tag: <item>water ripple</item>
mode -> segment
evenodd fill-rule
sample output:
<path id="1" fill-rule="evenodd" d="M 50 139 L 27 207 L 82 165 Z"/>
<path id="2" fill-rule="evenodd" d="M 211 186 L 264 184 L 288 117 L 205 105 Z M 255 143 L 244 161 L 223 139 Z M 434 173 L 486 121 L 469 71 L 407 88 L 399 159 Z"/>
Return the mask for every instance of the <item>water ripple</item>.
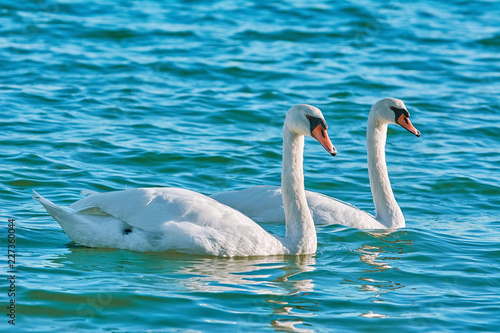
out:
<path id="1" fill-rule="evenodd" d="M 0 200 L 4 218 L 16 217 L 19 250 L 18 325 L 28 331 L 123 331 L 205 330 L 290 331 L 366 331 L 366 327 L 406 331 L 494 331 L 498 325 L 498 277 L 499 137 L 499 12 L 495 1 L 342 2 L 167 1 L 31 1 L 24 3 L 0 0 L 0 61 L 1 145 Z M 383 96 L 403 98 L 422 137 L 416 138 L 396 126 L 389 127 L 386 150 L 391 183 L 408 225 L 400 231 L 381 233 L 348 229 L 337 225 L 318 227 L 318 252 L 315 256 L 230 259 L 188 256 L 176 253 L 148 254 L 80 247 L 72 242 L 30 197 L 34 188 L 64 207 L 81 197 L 80 190 L 110 191 L 134 187 L 177 186 L 207 194 L 265 184 L 279 185 L 281 172 L 281 129 L 286 111 L 294 104 L 307 103 L 320 107 L 329 123 L 329 135 L 340 153 L 333 159 L 311 140 L 306 140 L 305 165 L 306 188 L 342 199 L 370 212 L 374 209 L 367 174 L 365 132 L 370 105 Z M 265 226 L 277 236 L 285 233 L 282 225 Z"/>

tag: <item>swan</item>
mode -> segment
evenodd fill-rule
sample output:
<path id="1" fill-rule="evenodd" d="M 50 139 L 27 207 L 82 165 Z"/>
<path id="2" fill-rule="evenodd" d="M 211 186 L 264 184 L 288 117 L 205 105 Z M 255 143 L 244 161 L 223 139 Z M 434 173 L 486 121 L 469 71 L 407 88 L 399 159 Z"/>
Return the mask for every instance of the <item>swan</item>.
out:
<path id="1" fill-rule="evenodd" d="M 384 98 L 375 103 L 372 107 L 368 116 L 367 135 L 367 151 L 369 178 L 376 214 L 374 216 L 349 204 L 334 198 L 318 193 L 306 191 L 307 200 L 315 223 L 324 225 L 335 224 L 341 224 L 345 226 L 362 229 L 397 229 L 405 226 L 405 220 L 402 212 L 395 199 L 389 180 L 385 157 L 385 148 L 388 124 L 394 124 L 399 125 L 418 137 L 420 133 L 410 122 L 409 113 L 403 101 L 393 98 Z M 240 211 L 259 223 L 264 222 L 282 222 L 285 218 L 282 203 L 282 189 L 277 186 L 257 186 L 242 190 L 217 193 L 210 196 L 216 200 Z"/>
<path id="2" fill-rule="evenodd" d="M 144 252 L 161 252 L 171 250 L 184 253 L 231 257 L 238 256 L 312 254 L 316 252 L 317 242 L 315 226 L 307 204 L 304 185 L 303 160 L 304 136 L 313 136 L 331 155 L 336 156 L 336 151 L 327 134 L 327 125 L 320 110 L 310 105 L 303 104 L 294 106 L 287 113 L 283 128 L 283 149 L 282 184 L 286 225 L 286 233 L 284 237 L 275 237 L 268 233 L 258 224 L 238 211 L 199 193 L 179 188 L 142 188 L 104 193 L 83 191 L 88 195 L 69 206 L 73 213 L 56 205 L 35 192 L 33 196 L 60 225 L 67 235 L 75 242 L 88 247 L 118 248 Z"/>

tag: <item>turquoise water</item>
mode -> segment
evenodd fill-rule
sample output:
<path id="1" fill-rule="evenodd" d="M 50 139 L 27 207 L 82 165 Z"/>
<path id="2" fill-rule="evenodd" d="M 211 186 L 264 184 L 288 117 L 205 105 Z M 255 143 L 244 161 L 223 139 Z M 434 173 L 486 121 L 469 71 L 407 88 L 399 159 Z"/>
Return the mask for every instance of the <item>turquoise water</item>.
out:
<path id="1" fill-rule="evenodd" d="M 27 2 L 1 1 L 0 18 L 0 157 L 0 202 L 2 258 L 0 330 L 49 332 L 224 331 L 375 332 L 393 330 L 404 332 L 494 332 L 500 327 L 500 213 L 500 5 L 495 1 L 426 1 L 398 2 L 352 1 L 56 1 Z M 390 127 L 387 142 L 387 162 L 394 192 L 408 222 L 406 228 L 387 234 L 355 230 L 336 225 L 318 227 L 318 251 L 315 256 L 227 259 L 168 253 L 135 253 L 130 251 L 86 248 L 71 242 L 58 225 L 30 196 L 33 188 L 63 207 L 79 199 L 81 190 L 110 191 L 136 187 L 169 186 L 186 188 L 207 194 L 265 184 L 279 185 L 281 169 L 281 126 L 286 112 L 293 104 L 308 103 L 321 108 L 329 125 L 329 135 L 340 153 L 333 159 L 311 140 L 306 140 L 305 165 L 306 188 L 342 199 L 368 211 L 373 211 L 366 164 L 365 131 L 370 105 L 382 97 L 403 98 L 422 137 L 417 138 L 400 128 Z M 8 323 L 9 286 L 7 261 L 8 219 L 16 219 L 15 327 Z M 267 229 L 279 234 L 284 226 L 271 224 Z"/>

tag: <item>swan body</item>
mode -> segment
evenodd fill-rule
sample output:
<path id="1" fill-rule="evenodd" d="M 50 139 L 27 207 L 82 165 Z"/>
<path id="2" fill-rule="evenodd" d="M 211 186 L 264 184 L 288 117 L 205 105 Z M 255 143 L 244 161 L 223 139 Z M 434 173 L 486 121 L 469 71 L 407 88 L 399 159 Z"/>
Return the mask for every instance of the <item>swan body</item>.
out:
<path id="1" fill-rule="evenodd" d="M 272 236 L 250 219 L 233 209 L 199 193 L 177 188 L 140 188 L 121 191 L 91 194 L 69 206 L 75 211 L 71 213 L 35 193 L 34 198 L 42 204 L 50 215 L 58 222 L 69 237 L 77 243 L 91 247 L 119 248 L 144 252 L 160 252 L 170 250 L 186 253 L 225 256 L 265 255 L 269 253 L 288 253 L 287 247 L 276 238 Z"/>
<path id="2" fill-rule="evenodd" d="M 350 227 L 362 229 L 397 229 L 405 226 L 405 220 L 402 212 L 394 197 L 390 183 L 385 158 L 385 148 L 388 124 L 397 124 L 415 135 L 420 137 L 420 132 L 414 128 L 409 119 L 409 114 L 403 102 L 398 99 L 386 98 L 375 103 L 371 109 L 368 119 L 367 134 L 367 152 L 370 183 L 376 215 L 374 216 L 349 204 L 337 199 L 318 193 L 306 191 L 307 202 L 314 220 L 316 224 L 326 225 L 333 224 L 340 224 Z M 240 211 L 258 222 L 284 222 L 284 211 L 282 207 L 283 202 L 281 188 L 277 186 L 258 186 L 243 190 L 218 193 L 210 196 L 213 198 Z"/>
<path id="3" fill-rule="evenodd" d="M 238 210 L 258 223 L 282 223 L 284 220 L 284 215 L 281 186 L 261 185 L 237 191 L 232 191 L 217 193 L 210 196 L 216 200 Z M 320 193 L 309 191 L 305 191 L 309 208 L 315 224 L 319 225 L 342 224 L 350 227 L 362 229 L 385 229 L 388 228 L 378 221 L 370 214 L 346 202 L 325 195 Z"/>
<path id="4" fill-rule="evenodd" d="M 310 254 L 315 252 L 317 244 L 315 226 L 305 200 L 303 170 L 303 158 L 304 136 L 310 135 L 320 142 L 330 154 L 335 155 L 336 151 L 326 133 L 326 124 L 320 110 L 308 105 L 296 105 L 289 110 L 284 124 L 283 165 L 282 183 L 286 223 L 286 237 L 275 237 L 268 233 L 260 226 L 242 213 L 211 198 L 192 191 L 176 188 L 143 188 L 105 193 L 91 193 L 70 206 L 71 212 L 56 205 L 35 192 L 33 196 L 60 225 L 68 236 L 77 243 L 91 247 L 119 248 L 145 252 L 161 252 L 171 250 L 184 253 L 223 256 L 240 256 L 298 254 Z"/>

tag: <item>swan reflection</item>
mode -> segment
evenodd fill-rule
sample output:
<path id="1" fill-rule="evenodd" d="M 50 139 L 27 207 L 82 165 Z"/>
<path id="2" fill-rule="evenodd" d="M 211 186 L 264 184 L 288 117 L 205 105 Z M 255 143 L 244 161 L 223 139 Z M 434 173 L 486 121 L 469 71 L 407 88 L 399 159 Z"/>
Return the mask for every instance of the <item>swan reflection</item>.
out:
<path id="1" fill-rule="evenodd" d="M 295 279 L 293 278 L 304 272 L 309 272 L 314 270 L 315 258 L 312 256 L 299 256 L 295 257 L 277 256 L 270 257 L 230 258 L 224 259 L 207 257 L 195 262 L 191 260 L 191 264 L 187 267 L 183 267 L 179 273 L 192 275 L 191 278 L 183 280 L 183 284 L 188 288 L 193 290 L 207 292 L 215 292 L 241 290 L 251 287 L 253 292 L 259 294 L 277 294 L 281 295 L 284 292 L 289 295 L 301 292 L 309 292 L 313 290 L 314 285 L 311 279 Z"/>
<path id="2" fill-rule="evenodd" d="M 361 261 L 371 266 L 371 269 L 364 271 L 371 272 L 382 272 L 392 268 L 391 261 L 396 261 L 402 259 L 401 255 L 405 253 L 405 246 L 412 246 L 412 241 L 407 239 L 407 231 L 375 231 L 368 233 L 386 244 L 379 246 L 363 244 L 358 250 Z"/>
<path id="3" fill-rule="evenodd" d="M 176 298 L 193 300 L 197 309 L 207 309 L 227 312 L 227 320 L 236 324 L 242 322 L 253 323 L 260 327 L 269 326 L 278 331 L 304 331 L 303 322 L 318 313 L 318 300 L 314 299 L 315 283 L 308 273 L 315 271 L 316 261 L 313 255 L 236 258 L 222 258 L 191 256 L 182 254 L 168 253 L 168 257 L 159 253 L 140 253 L 122 250 L 104 249 L 96 249 L 70 245 L 69 251 L 46 261 L 48 266 L 58 266 L 65 271 L 91 272 L 94 278 L 103 282 L 85 286 L 85 293 L 92 293 L 98 296 L 103 293 L 103 286 L 107 286 L 106 292 L 111 301 L 96 308 L 87 309 L 87 305 L 83 310 L 97 314 L 106 311 L 106 307 L 113 305 L 116 295 L 127 295 L 134 304 L 146 296 L 169 299 Z M 220 318 L 205 317 L 198 320 L 220 320 Z M 80 281 L 74 290 L 81 290 Z"/>
<path id="4" fill-rule="evenodd" d="M 380 274 L 392 270 L 397 269 L 398 263 L 403 257 L 404 253 L 408 252 L 408 247 L 413 246 L 413 241 L 409 239 L 407 231 L 377 231 L 369 232 L 370 236 L 376 237 L 376 240 L 372 242 L 358 245 L 356 250 L 351 251 L 357 253 L 361 262 L 368 266 L 351 275 L 350 279 L 345 278 L 342 283 L 357 286 L 358 292 L 367 292 L 372 294 L 371 301 L 374 305 L 380 303 L 384 303 L 384 295 L 406 286 L 402 283 L 390 280 L 385 280 L 380 276 L 386 276 L 386 274 Z M 378 306 L 374 306 L 372 311 L 362 312 L 360 316 L 368 318 L 385 318 L 389 316 L 382 313 L 377 313 Z"/>

